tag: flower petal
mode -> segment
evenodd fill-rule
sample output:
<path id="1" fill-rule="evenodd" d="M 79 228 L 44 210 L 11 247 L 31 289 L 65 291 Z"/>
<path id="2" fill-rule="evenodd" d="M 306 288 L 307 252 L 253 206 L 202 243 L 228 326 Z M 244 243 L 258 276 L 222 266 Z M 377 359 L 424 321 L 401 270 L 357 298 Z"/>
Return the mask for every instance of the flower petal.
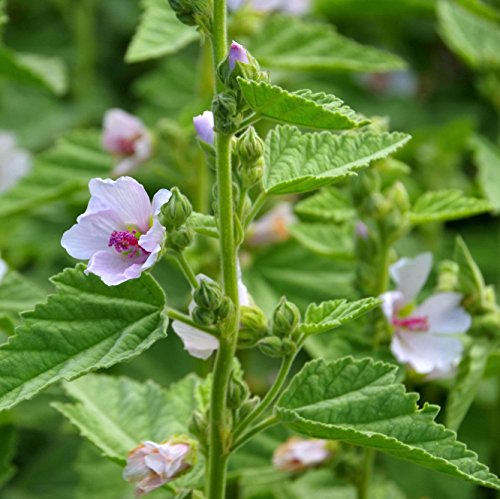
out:
<path id="1" fill-rule="evenodd" d="M 120 177 L 118 180 L 94 178 L 89 183 L 89 187 L 91 198 L 85 214 L 93 213 L 104 210 L 110 210 L 115 212 L 122 220 L 126 226 L 134 226 L 142 233 L 146 233 L 150 226 L 150 221 L 152 214 L 151 202 L 147 193 L 142 185 L 134 179 L 130 177 Z"/>
<path id="2" fill-rule="evenodd" d="M 152 204 L 153 216 L 159 215 L 162 206 L 168 202 L 171 196 L 171 192 L 167 189 L 161 189 L 153 196 Z"/>
<path id="3" fill-rule="evenodd" d="M 416 309 L 412 315 L 418 316 L 427 317 L 429 324 L 429 331 L 433 334 L 463 334 L 470 328 L 472 320 L 470 315 L 460 306 L 462 295 L 458 293 L 447 292 L 445 293 L 437 293 L 426 300 Z"/>
<path id="4" fill-rule="evenodd" d="M 210 111 L 205 111 L 200 115 L 193 117 L 193 123 L 198 136 L 200 139 L 210 145 L 213 145 L 215 140 L 214 123 L 214 114 Z"/>
<path id="5" fill-rule="evenodd" d="M 215 350 L 219 349 L 219 340 L 211 335 L 179 321 L 173 321 L 172 326 L 173 330 L 181 339 L 186 350 L 194 357 L 205 360 L 209 358 Z"/>
<path id="6" fill-rule="evenodd" d="M 150 253 L 143 265 L 143 269 L 147 269 L 156 263 L 160 255 L 165 235 L 165 228 L 161 224 L 158 219 L 154 219 L 153 224 L 150 230 L 139 238 L 139 244 L 142 248 Z"/>
<path id="7" fill-rule="evenodd" d="M 390 267 L 390 273 L 392 278 L 397 285 L 397 289 L 403 294 L 405 304 L 413 301 L 416 297 L 423 287 L 428 277 L 432 267 L 432 262 L 433 258 L 431 253 L 427 252 L 421 254 L 414 258 L 403 258 Z"/>
<path id="8" fill-rule="evenodd" d="M 72 257 L 84 260 L 90 259 L 96 252 L 106 249 L 112 232 L 122 228 L 122 221 L 118 215 L 112 210 L 104 210 L 99 212 L 80 216 L 77 223 L 64 233 L 61 240 L 61 244 Z"/>
<path id="9" fill-rule="evenodd" d="M 102 145 L 105 150 L 117 154 L 124 154 L 124 141 L 132 141 L 143 134 L 146 130 L 141 120 L 121 109 L 115 108 L 107 111 L 104 116 L 103 125 Z"/>
<path id="10" fill-rule="evenodd" d="M 387 320 L 388 320 L 390 323 L 397 313 L 397 312 L 402 305 L 404 300 L 403 295 L 400 291 L 389 291 L 379 296 L 382 300 L 381 308 Z"/>
<path id="11" fill-rule="evenodd" d="M 8 267 L 5 261 L 1 259 L 0 260 L 0 284 L 1 282 L 5 276 L 8 270 Z"/>
<path id="12" fill-rule="evenodd" d="M 143 262 L 138 258 L 131 259 L 111 249 L 108 251 L 100 251 L 94 254 L 90 260 L 87 268 L 85 272 L 94 274 L 100 277 L 103 282 L 109 286 L 118 285 L 128 280 L 140 277 L 143 270 Z"/>

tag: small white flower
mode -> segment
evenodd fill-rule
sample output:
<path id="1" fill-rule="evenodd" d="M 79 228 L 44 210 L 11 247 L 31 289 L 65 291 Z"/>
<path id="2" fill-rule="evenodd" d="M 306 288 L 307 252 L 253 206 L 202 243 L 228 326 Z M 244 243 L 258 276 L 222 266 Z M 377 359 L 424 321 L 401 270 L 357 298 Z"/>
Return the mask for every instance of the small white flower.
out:
<path id="1" fill-rule="evenodd" d="M 138 165 L 150 158 L 152 153 L 152 140 L 151 135 L 140 119 L 120 109 L 110 109 L 105 113 L 103 126 L 102 143 L 103 148 L 115 155 L 120 159 L 113 172 L 117 176 L 123 175 L 128 173 L 135 169 Z"/>
<path id="2" fill-rule="evenodd" d="M 143 186 L 132 177 L 122 177 L 116 180 L 106 179 L 93 179 L 88 183 L 91 197 L 86 211 L 77 218 L 77 223 L 62 235 L 61 245 L 75 258 L 89 261 L 86 273 L 92 273 L 99 276 L 107 286 L 118 285 L 130 279 L 138 278 L 143 271 L 153 266 L 159 258 L 166 231 L 158 219 L 162 205 L 169 201 L 171 194 L 167 189 L 158 190 L 151 202 Z"/>
<path id="3" fill-rule="evenodd" d="M 123 473 L 124 480 L 132 483 L 136 483 L 135 496 L 140 497 L 156 489 L 180 476 L 191 468 L 194 463 L 196 450 L 188 439 L 177 438 L 173 438 L 161 444 L 150 441 L 146 441 L 131 451 L 128 456 L 127 463 Z"/>
<path id="4" fill-rule="evenodd" d="M 387 292 L 381 295 L 383 302 L 382 307 L 384 314 L 395 330 L 391 345 L 392 354 L 401 362 L 410 365 L 416 372 L 426 375 L 427 379 L 433 379 L 450 376 L 460 361 L 463 351 L 463 343 L 456 335 L 464 334 L 471 326 L 471 317 L 460 305 L 462 297 L 459 293 L 447 292 L 434 294 L 418 306 L 413 303 L 426 282 L 432 266 L 432 253 L 423 253 L 413 259 L 403 258 L 390 267 L 391 276 L 397 286 L 397 290 Z"/>
<path id="5" fill-rule="evenodd" d="M 277 11 L 293 15 L 302 15 L 310 10 L 310 0 L 228 0 L 228 6 L 230 10 L 236 10 L 245 5 L 251 6 L 254 10 L 264 12 L 277 12 Z"/>
<path id="6" fill-rule="evenodd" d="M 3 259 L 0 258 L 0 283 L 2 282 L 8 270 L 8 267 L 6 263 Z"/>
<path id="7" fill-rule="evenodd" d="M 0 194 L 13 187 L 21 178 L 29 173 L 32 167 L 32 159 L 29 152 L 16 146 L 17 142 L 15 135 L 9 132 L 4 132 L 0 131 Z"/>
<path id="8" fill-rule="evenodd" d="M 280 202 L 267 213 L 259 219 L 250 225 L 247 238 L 247 243 L 251 246 L 262 246 L 285 241 L 289 236 L 289 232 L 288 228 L 295 220 L 291 203 L 285 202 Z"/>
<path id="9" fill-rule="evenodd" d="M 174 331 L 180 338 L 189 354 L 194 357 L 206 360 L 219 348 L 219 340 L 215 337 L 197 328 L 184 323 L 180 321 L 175 320 L 171 323 Z M 251 298 L 246 287 L 241 280 L 241 274 L 238 265 L 238 288 L 240 303 L 241 306 L 250 306 L 252 302 Z M 198 274 L 196 278 L 199 283 L 203 280 L 214 282 L 213 280 L 202 274 Z M 196 306 L 193 299 L 188 306 L 190 314 Z"/>
<path id="10" fill-rule="evenodd" d="M 303 439 L 295 437 L 291 437 L 288 441 L 277 448 L 274 453 L 273 458 L 273 466 L 280 471 L 295 472 L 301 471 L 321 464 L 329 459 L 333 455 L 328 447 L 328 441 L 317 439 Z"/>

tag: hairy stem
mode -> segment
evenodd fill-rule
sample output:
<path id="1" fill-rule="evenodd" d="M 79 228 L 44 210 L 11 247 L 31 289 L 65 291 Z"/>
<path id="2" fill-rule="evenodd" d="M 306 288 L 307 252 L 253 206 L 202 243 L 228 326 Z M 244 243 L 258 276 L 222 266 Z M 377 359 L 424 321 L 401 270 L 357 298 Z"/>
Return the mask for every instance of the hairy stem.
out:
<path id="1" fill-rule="evenodd" d="M 234 442 L 232 450 L 234 451 L 242 446 L 252 438 L 259 433 L 279 423 L 277 416 L 273 415 L 265 419 L 261 422 L 253 427 Z"/>

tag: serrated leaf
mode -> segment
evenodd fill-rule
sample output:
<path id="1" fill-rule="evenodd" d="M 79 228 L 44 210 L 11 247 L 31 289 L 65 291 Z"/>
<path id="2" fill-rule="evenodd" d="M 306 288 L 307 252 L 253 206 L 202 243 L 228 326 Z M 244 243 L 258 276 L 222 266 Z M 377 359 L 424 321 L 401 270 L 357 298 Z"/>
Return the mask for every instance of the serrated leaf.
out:
<path id="1" fill-rule="evenodd" d="M 407 134 L 396 132 L 391 133 L 363 132 L 348 132 L 338 135 L 327 132 L 303 134 L 295 127 L 279 126 L 272 130 L 266 138 L 265 151 L 265 169 L 263 183 L 265 191 L 270 194 L 282 194 L 307 192 L 342 180 L 354 174 L 358 170 L 367 166 L 371 161 L 386 157 L 404 145 L 411 138 Z"/>
<path id="2" fill-rule="evenodd" d="M 312 304 L 307 308 L 304 319 L 300 326 L 300 330 L 307 334 L 319 334 L 333 329 L 358 318 L 377 307 L 381 304 L 381 299 L 371 297 L 351 302 L 341 299 L 327 301 L 320 304 Z"/>
<path id="3" fill-rule="evenodd" d="M 259 82 L 238 78 L 239 84 L 247 104 L 260 116 L 274 121 L 321 130 L 343 130 L 365 125 L 370 121 L 358 115 L 341 100 L 332 95 L 323 93 L 314 93 L 309 90 L 301 90 L 294 92 L 290 92 L 278 86 L 263 82 Z"/>
<path id="4" fill-rule="evenodd" d="M 340 223 L 352 220 L 356 214 L 353 206 L 348 197 L 337 189 L 333 188 L 326 188 L 321 190 L 317 193 L 301 201 L 295 205 L 294 210 L 301 218 L 308 221 L 330 223 Z"/>
<path id="5" fill-rule="evenodd" d="M 141 383 L 125 377 L 115 377 L 103 375 L 89 375 L 63 385 L 67 394 L 77 402 L 73 404 L 56 403 L 52 405 L 64 415 L 79 429 L 82 434 L 101 450 L 104 455 L 120 463 L 125 463 L 129 451 L 145 440 L 161 442 L 174 434 L 188 434 L 187 423 L 196 405 L 195 392 L 198 382 L 197 378 L 192 375 L 172 385 L 166 390 L 152 381 Z"/>
<path id="6" fill-rule="evenodd" d="M 500 490 L 500 480 L 477 460 L 477 455 L 455 439 L 457 434 L 434 422 L 439 407 L 426 404 L 420 410 L 416 403 L 419 395 L 415 393 L 406 393 L 404 385 L 395 382 L 397 367 L 370 359 L 356 360 L 350 357 L 327 363 L 321 359 L 310 362 L 293 379 L 277 403 L 276 413 L 280 419 L 294 430 L 306 435 L 318 438 L 342 440 L 348 443 L 373 448 L 426 467 L 484 486 Z"/>
<path id="7" fill-rule="evenodd" d="M 194 28 L 185 25 L 180 22 L 166 0 L 142 0 L 144 11 L 139 25 L 125 56 L 125 60 L 130 63 L 161 57 L 168 54 L 174 53 L 198 38 L 199 36 Z"/>
<path id="8" fill-rule="evenodd" d="M 457 53 L 470 65 L 474 68 L 483 69 L 496 69 L 500 67 L 500 54 L 498 48 L 500 44 L 500 24 L 478 15 L 463 7 L 448 0 L 441 0 L 438 4 L 438 14 L 441 35 L 450 48 Z"/>
<path id="9" fill-rule="evenodd" d="M 187 226 L 194 230 L 194 231 L 198 233 L 209 237 L 218 238 L 219 234 L 215 218 L 211 215 L 207 215 L 195 212 L 193 212 L 190 216 L 187 221 Z"/>
<path id="10" fill-rule="evenodd" d="M 462 359 L 459 366 L 454 386 L 450 392 L 446 408 L 445 419 L 446 426 L 453 430 L 457 431 L 468 411 L 474 399 L 485 371 L 488 359 L 492 346 L 488 341 L 479 341 L 472 345 Z"/>
<path id="11" fill-rule="evenodd" d="M 14 52 L 5 47 L 0 47 L 0 76 L 12 80 L 23 83 L 45 87 L 57 95 L 61 95 L 65 93 L 67 89 L 67 80 L 66 69 L 62 61 L 56 58 L 36 54 L 18 53 Z"/>
<path id="12" fill-rule="evenodd" d="M 16 316 L 21 312 L 26 311 L 33 308 L 37 302 L 43 299 L 45 293 L 38 286 L 31 282 L 21 275 L 14 271 L 9 271 L 0 283 L 0 315 Z"/>
<path id="13" fill-rule="evenodd" d="M 109 367 L 139 354 L 166 334 L 167 319 L 163 312 L 165 304 L 165 295 L 154 279 L 147 274 L 118 286 L 108 287 L 96 275 L 84 275 L 84 265 L 79 264 L 75 269 L 68 269 L 51 279 L 57 290 L 45 303 L 37 306 L 34 311 L 23 314 L 23 322 L 9 342 L 0 347 L 0 409 L 8 409 L 23 400 L 31 397 L 50 384 L 62 379 L 69 380 L 92 370 Z"/>
<path id="14" fill-rule="evenodd" d="M 29 175 L 23 178 L 11 189 L 0 196 L 0 218 L 5 218 L 39 209 L 43 205 L 64 197 L 76 191 L 86 189 L 88 181 L 94 177 L 108 177 L 114 164 L 113 158 L 101 148 L 100 133 L 96 131 L 72 131 L 58 140 L 54 147 L 42 154 L 37 160 L 33 170 Z"/>
<path id="15" fill-rule="evenodd" d="M 478 179 L 483 192 L 485 196 L 491 204 L 495 213 L 500 213 L 500 148 L 483 137 L 475 136 L 472 141 L 475 162 L 479 170 Z"/>
<path id="16" fill-rule="evenodd" d="M 375 72 L 391 71 L 404 69 L 406 65 L 404 61 L 396 55 L 364 45 L 338 34 L 331 25 L 308 22 L 295 18 L 274 16 L 268 19 L 255 37 L 250 40 L 250 50 L 262 65 L 272 68 L 311 71 L 352 71 Z"/>
<path id="17" fill-rule="evenodd" d="M 304 223 L 298 222 L 289 226 L 289 231 L 292 237 L 302 244 L 303 246 L 317 254 L 330 257 L 345 258 L 349 258 L 353 256 L 354 250 L 354 239 L 352 227 L 348 226 L 337 226 L 329 224 L 315 223 Z"/>
<path id="18" fill-rule="evenodd" d="M 425 193 L 417 200 L 410 215 L 410 219 L 413 224 L 418 224 L 434 222 L 442 222 L 474 216 L 486 212 L 491 211 L 491 206 L 489 202 L 482 199 L 469 197 L 465 196 L 463 192 L 458 190 L 440 190 Z"/>

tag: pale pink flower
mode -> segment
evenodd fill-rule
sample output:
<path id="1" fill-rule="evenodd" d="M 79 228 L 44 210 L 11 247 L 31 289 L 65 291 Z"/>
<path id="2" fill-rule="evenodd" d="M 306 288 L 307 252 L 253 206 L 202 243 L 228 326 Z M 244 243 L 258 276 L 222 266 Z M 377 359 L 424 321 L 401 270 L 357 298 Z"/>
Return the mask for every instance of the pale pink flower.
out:
<path id="1" fill-rule="evenodd" d="M 88 183 L 91 197 L 86 211 L 77 218 L 77 223 L 63 234 L 61 245 L 75 258 L 89 261 L 86 273 L 97 274 L 106 285 L 117 285 L 131 279 L 138 278 L 144 270 L 149 269 L 159 258 L 166 231 L 158 219 L 162 205 L 169 201 L 171 194 L 167 189 L 162 189 L 157 192 L 151 202 L 143 186 L 131 177 L 122 177 L 116 180 L 106 179 L 93 179 Z"/>
<path id="2" fill-rule="evenodd" d="M 270 12 L 277 11 L 293 15 L 302 15 L 309 11 L 310 7 L 310 0 L 228 0 L 228 7 L 232 10 L 236 10 L 245 4 L 251 6 L 254 10 L 264 12 Z"/>
<path id="3" fill-rule="evenodd" d="M 0 132 L 0 193 L 7 191 L 15 185 L 21 178 L 29 173 L 32 167 L 32 159 L 29 152 L 18 147 L 15 135 L 9 132 Z"/>
<path id="4" fill-rule="evenodd" d="M 463 344 L 458 335 L 463 334 L 471 327 L 471 317 L 460 305 L 462 295 L 452 292 L 436 293 L 419 305 L 415 305 L 415 299 L 425 284 L 432 267 L 432 253 L 423 253 L 412 259 L 404 258 L 390 267 L 391 276 L 397 286 L 397 290 L 387 292 L 380 296 L 383 300 L 382 309 L 387 319 L 393 327 L 395 332 L 391 344 L 392 353 L 401 362 L 407 364 L 418 373 L 426 375 L 428 380 L 452 375 L 461 358 L 463 351 Z"/>
<path id="5" fill-rule="evenodd" d="M 328 441 L 317 439 L 303 439 L 295 437 L 291 437 L 283 444 L 275 450 L 272 461 L 275 468 L 281 471 L 294 472 L 302 471 L 306 469 L 320 465 L 329 459 L 333 455 L 328 447 Z"/>
<path id="6" fill-rule="evenodd" d="M 195 456 L 195 450 L 188 439 L 174 438 L 161 444 L 150 441 L 146 441 L 131 451 L 128 456 L 127 463 L 123 473 L 124 480 L 136 484 L 135 493 L 135 497 L 140 497 L 154 490 L 175 479 L 193 467 Z"/>
<path id="7" fill-rule="evenodd" d="M 267 213 L 259 219 L 250 225 L 247 238 L 247 243 L 251 246 L 261 246 L 286 241 L 289 236 L 289 231 L 288 227 L 295 221 L 295 217 L 293 213 L 293 208 L 291 204 L 287 202 L 280 202 Z"/>
<path id="8" fill-rule="evenodd" d="M 206 111 L 201 114 L 193 118 L 193 122 L 198 136 L 201 140 L 210 145 L 213 145 L 215 136 L 214 131 L 214 117 L 212 111 Z"/>
<path id="9" fill-rule="evenodd" d="M 236 62 L 248 64 L 249 62 L 248 54 L 246 48 L 233 40 L 230 47 L 229 56 L 229 66 L 230 70 L 234 69 Z"/>
<path id="10" fill-rule="evenodd" d="M 6 263 L 3 259 L 0 258 L 0 283 L 1 283 L 5 276 L 8 270 L 8 267 Z"/>
<path id="11" fill-rule="evenodd" d="M 119 157 L 119 162 L 115 167 L 113 173 L 117 176 L 123 175 L 132 171 L 140 164 L 149 159 L 152 153 L 152 138 L 150 133 L 141 120 L 134 116 L 120 109 L 110 109 L 105 113 L 103 126 L 102 143 L 104 149 Z"/>
<path id="12" fill-rule="evenodd" d="M 172 327 L 175 333 L 179 336 L 183 343 L 186 351 L 194 357 L 206 360 L 219 348 L 219 339 L 197 328 L 179 321 L 175 320 L 172 323 Z M 239 275 L 238 284 L 239 297 L 241 306 L 251 306 L 252 302 L 251 298 L 246 287 L 241 280 L 241 274 L 238 268 Z M 199 283 L 203 280 L 214 282 L 213 280 L 202 274 L 198 274 L 196 278 Z M 196 306 L 193 299 L 188 306 L 190 314 Z"/>

